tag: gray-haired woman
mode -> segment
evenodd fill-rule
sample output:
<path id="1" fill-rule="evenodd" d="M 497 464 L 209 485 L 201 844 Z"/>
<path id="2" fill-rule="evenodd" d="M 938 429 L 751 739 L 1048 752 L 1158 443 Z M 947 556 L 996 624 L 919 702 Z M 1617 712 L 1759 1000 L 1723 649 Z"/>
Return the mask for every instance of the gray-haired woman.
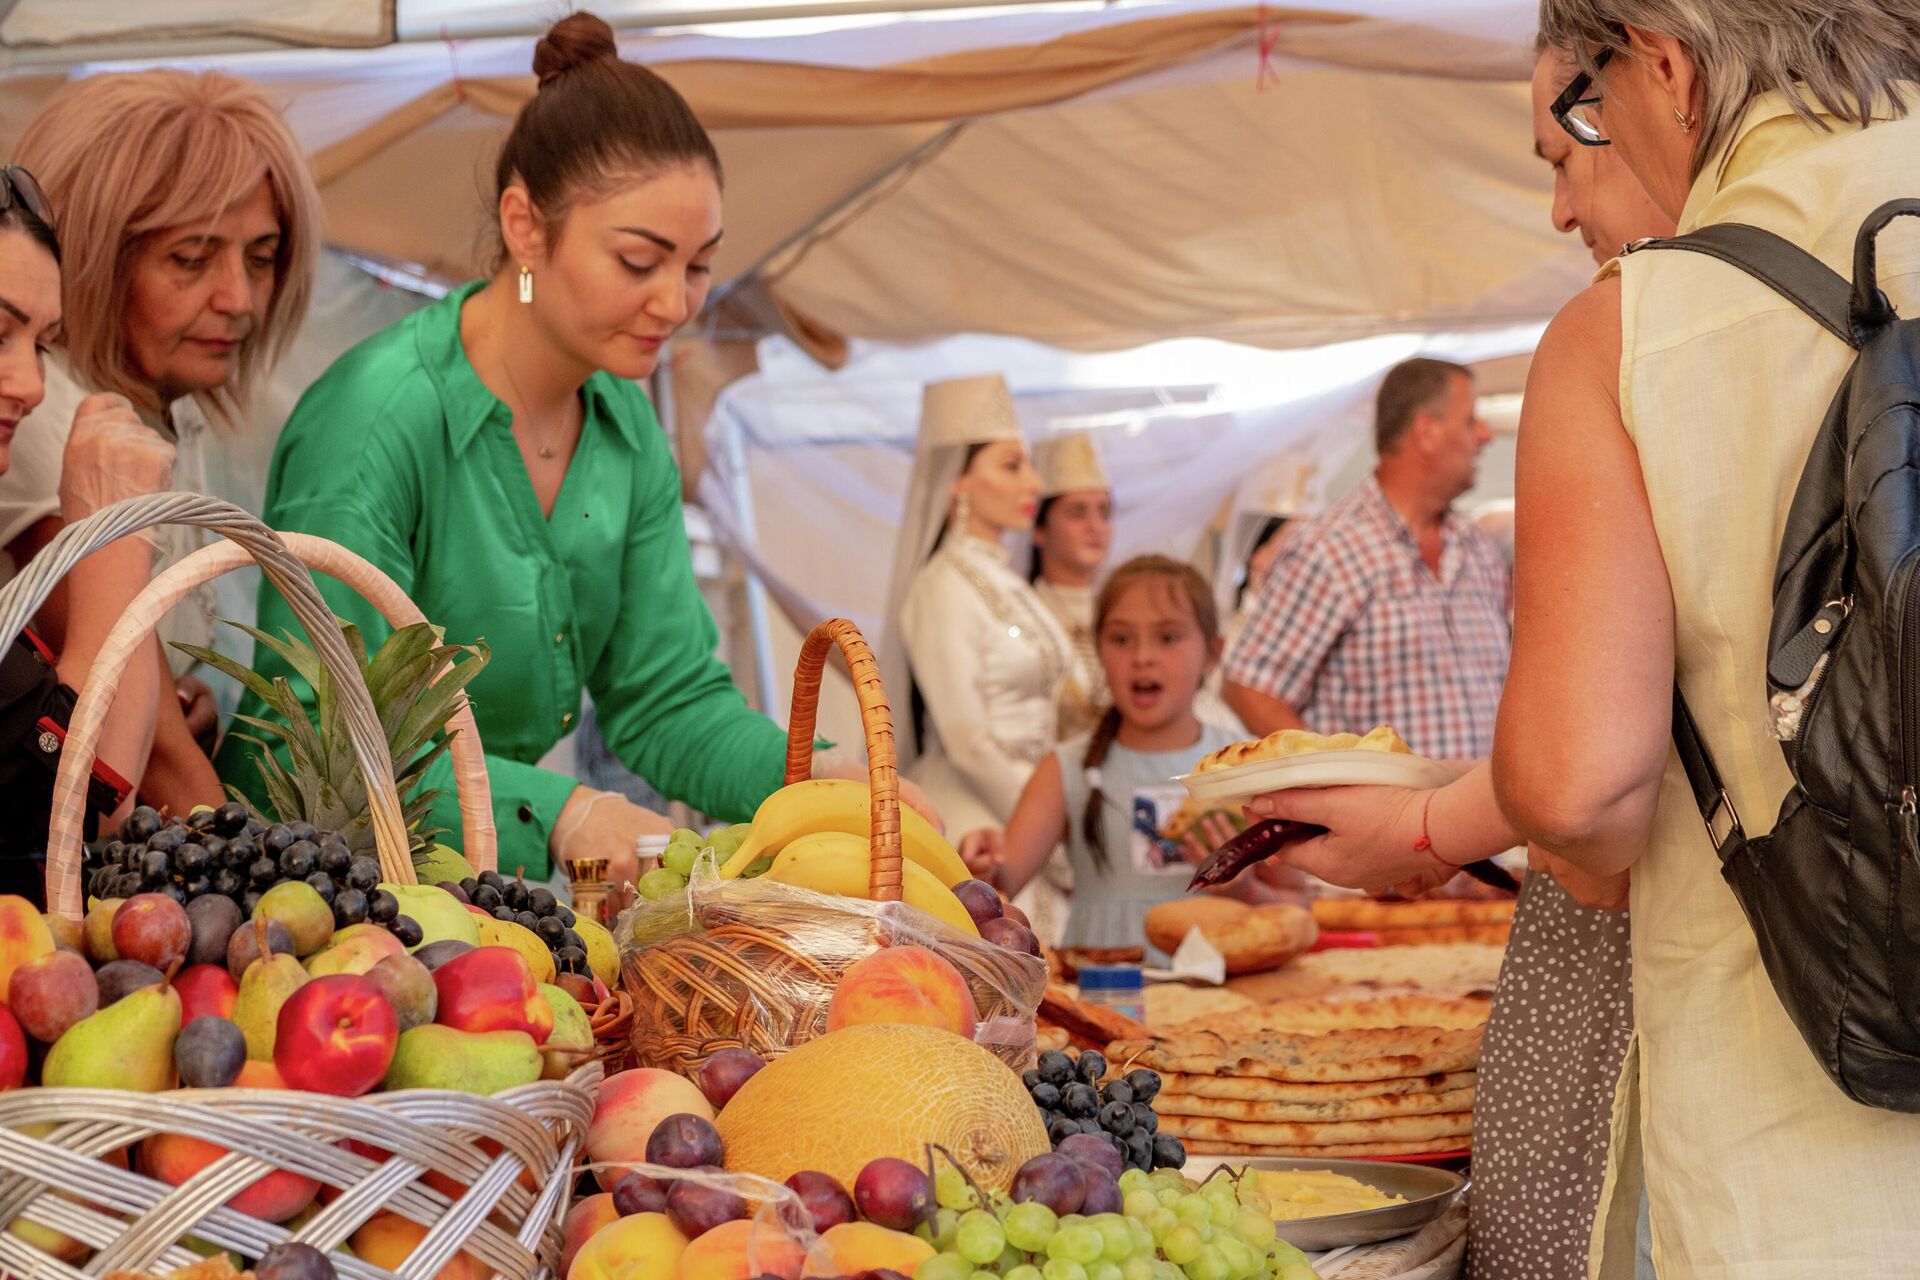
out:
<path id="1" fill-rule="evenodd" d="M 1790 304 L 1733 268 L 1694 254 L 1633 254 L 1560 313 L 1534 361 L 1520 437 L 1516 641 L 1493 754 L 1497 797 L 1520 831 L 1579 876 L 1631 880 L 1641 1139 L 1660 1280 L 1911 1274 L 1920 1237 L 1911 1198 L 1920 1180 L 1920 1119 L 1852 1104 L 1824 1076 L 1776 999 L 1669 747 L 1671 688 L 1676 672 L 1738 809 L 1749 817 L 1776 811 L 1791 782 L 1767 715 L 1765 665 L 1773 571 L 1790 500 L 1824 410 L 1853 353 Z M 1565 129 L 1584 145 L 1611 145 L 1684 232 L 1717 222 L 1753 223 L 1784 236 L 1847 275 L 1856 228 L 1883 201 L 1920 192 L 1920 0 L 1543 0 L 1542 33 L 1584 70 L 1556 108 Z M 1896 232 L 1882 239 L 1880 283 L 1898 305 L 1920 301 L 1920 239 Z"/>

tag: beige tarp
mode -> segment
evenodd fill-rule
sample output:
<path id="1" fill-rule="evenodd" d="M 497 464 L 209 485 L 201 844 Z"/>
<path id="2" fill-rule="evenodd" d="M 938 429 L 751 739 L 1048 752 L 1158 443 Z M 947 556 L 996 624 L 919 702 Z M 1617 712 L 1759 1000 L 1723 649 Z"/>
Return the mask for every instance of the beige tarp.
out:
<path id="1" fill-rule="evenodd" d="M 681 88 L 713 129 L 728 172 L 728 233 L 708 328 L 720 338 L 783 329 L 831 361 L 851 336 L 910 341 L 958 332 L 1010 333 L 1068 347 L 1114 350 L 1172 336 L 1208 336 L 1276 347 L 1313 345 L 1380 332 L 1476 328 L 1544 319 L 1582 280 L 1581 253 L 1548 227 L 1549 176 L 1530 152 L 1525 3 L 1496 4 L 1484 30 L 1378 14 L 1438 12 L 1407 0 L 1352 0 L 1359 13 L 1239 8 L 1054 16 L 1043 39 L 1029 21 L 981 19 L 937 29 L 967 35 L 953 51 L 929 53 L 929 26 L 900 25 L 919 57 L 837 59 L 819 38 L 796 53 L 781 40 L 666 38 L 629 46 Z M 310 55 L 299 69 L 237 57 L 226 64 L 243 75 L 257 68 L 313 151 L 336 244 L 452 279 L 482 271 L 490 255 L 491 161 L 510 116 L 531 91 L 524 41 L 491 54 L 462 43 L 440 50 Z M 40 90 L 32 81 L 0 82 L 0 125 L 15 126 Z"/>
<path id="2" fill-rule="evenodd" d="M 113 42 L 195 42 L 213 38 L 239 38 L 288 44 L 337 47 L 371 47 L 394 39 L 396 0 L 19 0 L 0 9 L 0 46 L 11 48 L 42 46 L 80 46 Z"/>

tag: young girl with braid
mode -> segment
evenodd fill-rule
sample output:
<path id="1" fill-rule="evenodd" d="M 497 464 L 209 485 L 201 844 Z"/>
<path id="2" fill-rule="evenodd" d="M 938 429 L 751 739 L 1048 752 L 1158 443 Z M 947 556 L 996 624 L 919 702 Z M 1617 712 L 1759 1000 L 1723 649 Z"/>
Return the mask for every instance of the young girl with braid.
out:
<path id="1" fill-rule="evenodd" d="M 1195 697 L 1222 650 L 1216 607 L 1207 581 L 1189 565 L 1161 556 L 1144 556 L 1126 562 L 1110 576 L 1095 602 L 1094 633 L 1112 702 L 1090 733 L 1065 741 L 1038 764 L 1006 829 L 977 830 L 962 842 L 968 862 L 1011 896 L 1039 871 L 1053 848 L 1064 840 L 1072 863 L 1075 884 L 1064 944 L 1071 947 L 1141 946 L 1145 913 L 1153 906 L 1185 895 L 1199 846 L 1158 834 L 1186 797 L 1173 777 L 1189 772 L 1202 757 L 1238 739 L 1235 733 L 1202 722 L 1194 712 Z M 1269 898 L 1274 895 L 1248 873 L 1222 889 L 1233 896 Z"/>

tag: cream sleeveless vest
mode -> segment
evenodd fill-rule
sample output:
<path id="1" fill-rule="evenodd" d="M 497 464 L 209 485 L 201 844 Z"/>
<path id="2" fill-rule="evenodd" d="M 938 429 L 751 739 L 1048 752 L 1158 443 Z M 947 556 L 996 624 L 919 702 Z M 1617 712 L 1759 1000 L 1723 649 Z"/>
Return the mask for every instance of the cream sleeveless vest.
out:
<path id="1" fill-rule="evenodd" d="M 1677 759 L 1668 764 L 1650 849 L 1633 870 L 1632 937 L 1639 1058 L 1640 1132 L 1660 1280 L 1802 1280 L 1806 1276 L 1920 1276 L 1920 1119 L 1852 1104 L 1826 1080 L 1773 994 L 1745 920 L 1723 880 Z M 1791 780 L 1768 723 L 1764 669 L 1776 551 L 1806 454 L 1852 352 L 1792 306 L 1732 267 L 1689 253 L 1649 252 L 1623 258 L 1621 413 L 1639 456 L 1676 603 L 1677 674 L 1749 833 L 1767 831 Z M 1796 117 L 1782 96 L 1757 99 L 1729 148 L 1696 182 L 1679 224 L 1682 232 L 1723 221 L 1761 225 L 1804 247 L 1849 278 L 1855 230 L 1872 209 L 1891 197 L 1920 196 L 1920 119 L 1878 123 L 1865 131 L 1828 119 L 1829 133 Z M 1905 314 L 1920 300 L 1920 234 L 1896 230 L 1881 237 L 1880 284 Z"/>

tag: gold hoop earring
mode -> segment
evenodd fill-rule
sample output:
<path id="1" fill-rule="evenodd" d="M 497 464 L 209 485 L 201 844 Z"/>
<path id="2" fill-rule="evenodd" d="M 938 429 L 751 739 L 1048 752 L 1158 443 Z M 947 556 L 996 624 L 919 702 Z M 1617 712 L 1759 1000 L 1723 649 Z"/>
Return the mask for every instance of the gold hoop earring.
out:
<path id="1" fill-rule="evenodd" d="M 518 282 L 518 301 L 523 304 L 531 304 L 533 297 L 533 275 L 529 268 L 522 266 L 519 273 Z"/>
<path id="2" fill-rule="evenodd" d="M 1693 116 L 1683 113 L 1677 106 L 1672 108 L 1674 117 L 1682 132 L 1690 134 L 1695 127 L 1696 122 Z"/>

